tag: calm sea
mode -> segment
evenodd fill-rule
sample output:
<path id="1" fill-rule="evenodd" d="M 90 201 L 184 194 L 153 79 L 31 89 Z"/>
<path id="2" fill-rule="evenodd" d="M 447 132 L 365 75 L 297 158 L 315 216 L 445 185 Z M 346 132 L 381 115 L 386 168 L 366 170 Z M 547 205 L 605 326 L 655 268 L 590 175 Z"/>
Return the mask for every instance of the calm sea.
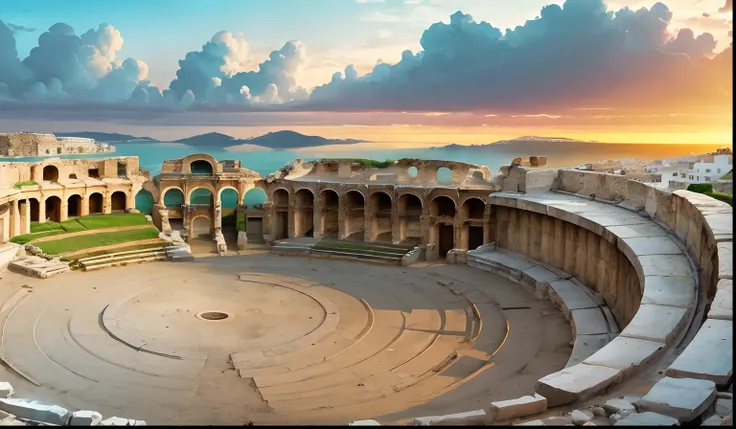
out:
<path id="1" fill-rule="evenodd" d="M 181 158 L 191 154 L 205 152 L 220 160 L 240 160 L 243 166 L 264 175 L 274 172 L 292 160 L 302 158 L 306 160 L 324 158 L 366 158 L 380 160 L 410 158 L 430 160 L 434 159 L 458 161 L 488 166 L 495 175 L 502 165 L 507 165 L 514 157 L 535 155 L 548 156 L 548 167 L 571 167 L 581 163 L 607 159 L 639 158 L 654 159 L 671 156 L 680 156 L 689 154 L 690 150 L 682 146 L 670 145 L 586 145 L 577 150 L 560 151 L 551 146 L 530 150 L 512 145 L 504 145 L 493 149 L 475 147 L 443 149 L 439 148 L 395 149 L 386 149 L 386 144 L 371 144 L 349 145 L 315 148 L 296 151 L 266 151 L 230 152 L 220 149 L 212 150 L 171 143 L 143 143 L 115 143 L 117 150 L 112 154 L 74 155 L 58 156 L 63 159 L 78 158 L 92 159 L 113 156 L 138 156 L 141 168 L 148 170 L 154 175 L 159 174 L 163 161 Z M 136 198 L 136 208 L 145 213 L 150 213 L 153 204 L 151 195 L 143 190 Z M 223 208 L 234 207 L 237 201 L 235 195 L 223 194 Z M 49 159 L 48 157 L 28 157 L 22 158 L 1 159 L 4 162 L 25 162 Z M 246 205 L 261 202 L 263 196 L 246 196 Z M 194 200 L 207 199 L 207 195 L 194 195 Z M 170 201 L 168 193 L 166 203 L 176 204 L 175 200 Z"/>

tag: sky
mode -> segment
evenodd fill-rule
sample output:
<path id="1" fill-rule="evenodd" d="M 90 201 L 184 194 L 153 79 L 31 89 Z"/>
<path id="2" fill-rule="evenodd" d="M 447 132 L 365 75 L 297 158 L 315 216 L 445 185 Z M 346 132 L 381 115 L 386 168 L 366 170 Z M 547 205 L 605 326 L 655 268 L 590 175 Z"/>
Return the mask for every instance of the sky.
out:
<path id="1" fill-rule="evenodd" d="M 531 134 L 630 143 L 730 143 L 732 132 L 732 0 L 669 0 L 661 3 L 626 0 L 339 0 L 127 0 L 123 2 L 112 0 L 0 0 L 0 131 L 100 131 L 141 133 L 166 140 L 215 130 L 243 138 L 283 128 L 333 138 L 361 138 L 407 146 L 437 143 L 473 144 Z"/>

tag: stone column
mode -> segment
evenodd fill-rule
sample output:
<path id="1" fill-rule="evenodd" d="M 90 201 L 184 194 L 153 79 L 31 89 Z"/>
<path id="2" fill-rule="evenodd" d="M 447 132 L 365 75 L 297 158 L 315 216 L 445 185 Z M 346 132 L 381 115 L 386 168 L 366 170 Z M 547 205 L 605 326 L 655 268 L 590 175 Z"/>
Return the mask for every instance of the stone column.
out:
<path id="1" fill-rule="evenodd" d="M 491 241 L 491 232 L 492 228 L 491 221 L 491 207 L 492 207 L 490 203 L 486 203 L 484 212 L 483 231 L 483 244 L 489 244 Z"/>
<path id="2" fill-rule="evenodd" d="M 273 202 L 268 201 L 263 204 L 264 210 L 264 214 L 262 222 L 263 234 L 263 238 L 267 245 L 271 245 L 273 241 L 272 234 Z"/>
<path id="3" fill-rule="evenodd" d="M 68 203 L 66 200 L 62 200 L 61 204 L 60 205 L 60 211 L 59 216 L 60 222 L 62 222 L 68 220 Z"/>
<path id="4" fill-rule="evenodd" d="M 296 193 L 290 193 L 288 200 L 287 226 L 287 234 L 286 234 L 288 238 L 296 238 L 296 217 L 301 207 L 297 208 L 296 205 L 297 202 Z"/>
<path id="5" fill-rule="evenodd" d="M 45 199 L 45 198 L 40 196 L 39 200 L 38 219 L 39 224 L 40 223 L 45 223 L 46 221 Z M 29 230 L 30 232 L 30 227 Z"/>
<path id="6" fill-rule="evenodd" d="M 391 228 L 392 244 L 399 244 L 401 241 L 401 219 L 398 208 L 398 203 L 394 203 L 392 207 L 391 216 Z"/>
<path id="7" fill-rule="evenodd" d="M 160 217 L 161 227 L 161 232 L 167 235 L 170 235 L 172 231 L 168 216 L 169 212 L 167 208 L 159 208 L 158 211 Z M 154 207 L 154 211 L 158 208 Z"/>
<path id="8" fill-rule="evenodd" d="M 347 229 L 345 224 L 348 217 L 347 214 L 347 210 L 345 206 L 345 198 L 341 196 L 338 201 L 338 239 L 342 240 L 346 238 Z"/>
<path id="9" fill-rule="evenodd" d="M 85 195 L 82 199 L 81 201 L 81 205 L 80 216 L 88 216 L 89 214 L 89 196 Z"/>
<path id="10" fill-rule="evenodd" d="M 18 200 L 10 201 L 9 219 L 10 217 L 9 232 L 9 239 L 20 234 L 20 222 L 21 222 L 18 205 Z"/>
<path id="11" fill-rule="evenodd" d="M 374 240 L 374 234 L 373 236 L 374 228 L 375 216 L 373 213 L 371 202 L 371 198 L 366 198 L 364 202 L 364 242 L 370 242 Z"/>
<path id="12" fill-rule="evenodd" d="M 103 210 L 103 214 L 111 214 L 112 212 L 112 208 L 111 193 L 107 192 L 104 197 Z"/>
<path id="13" fill-rule="evenodd" d="M 323 216 L 324 216 L 322 203 L 319 195 L 314 196 L 313 211 L 313 227 L 314 229 L 313 234 L 313 238 L 320 239 L 324 237 L 324 233 Z"/>
<path id="14" fill-rule="evenodd" d="M 222 211 L 221 204 L 218 200 L 214 209 L 214 217 L 213 221 L 214 225 L 214 233 L 217 234 L 217 232 L 221 232 L 222 226 Z"/>
<path id="15" fill-rule="evenodd" d="M 30 199 L 26 199 L 24 204 L 20 205 L 19 206 L 20 221 L 19 224 L 19 234 L 25 234 L 30 233 L 30 216 L 31 212 L 30 207 Z"/>

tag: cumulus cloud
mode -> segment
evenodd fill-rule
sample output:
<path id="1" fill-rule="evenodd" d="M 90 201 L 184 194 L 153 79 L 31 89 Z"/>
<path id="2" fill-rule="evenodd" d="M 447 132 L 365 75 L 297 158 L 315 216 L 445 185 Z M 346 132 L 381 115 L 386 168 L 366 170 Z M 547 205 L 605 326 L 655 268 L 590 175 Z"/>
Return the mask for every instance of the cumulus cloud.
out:
<path id="1" fill-rule="evenodd" d="M 37 30 L 34 28 L 27 27 L 22 25 L 17 25 L 10 23 L 5 24 L 14 32 L 33 32 Z"/>
<path id="2" fill-rule="evenodd" d="M 422 51 L 415 54 L 407 50 L 397 64 L 377 64 L 371 73 L 356 79 L 336 74 L 329 83 L 316 88 L 312 93 L 309 108 L 342 109 L 440 110 L 487 109 L 494 110 L 557 107 L 587 107 L 604 104 L 635 107 L 661 105 L 686 100 L 723 101 L 732 88 L 730 67 L 725 67 L 727 60 L 715 61 L 704 57 L 712 56 L 715 45 L 713 35 L 706 33 L 697 36 L 686 28 L 673 36 L 669 27 L 673 14 L 663 3 L 657 3 L 648 9 L 609 11 L 602 0 L 566 0 L 562 6 L 552 4 L 543 8 L 539 17 L 513 29 L 501 30 L 486 22 L 475 22 L 470 15 L 459 12 L 452 15 L 449 24 L 440 22 L 428 27 L 421 39 Z M 727 49 L 719 57 L 731 59 L 731 50 Z"/>

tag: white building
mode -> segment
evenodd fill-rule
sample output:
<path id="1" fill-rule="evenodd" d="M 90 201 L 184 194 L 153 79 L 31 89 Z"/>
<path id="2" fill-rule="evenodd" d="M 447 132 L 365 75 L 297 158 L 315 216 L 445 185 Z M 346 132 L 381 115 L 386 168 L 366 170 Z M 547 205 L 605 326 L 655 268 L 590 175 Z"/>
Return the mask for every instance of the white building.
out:
<path id="1" fill-rule="evenodd" d="M 705 183 L 714 183 L 733 169 L 732 155 L 711 155 L 704 158 L 699 162 L 691 163 L 686 171 L 682 166 L 668 170 L 666 175 L 664 170 L 662 170 L 662 182 L 665 182 L 665 176 L 667 176 L 668 182 L 676 182 L 684 184 Z"/>

